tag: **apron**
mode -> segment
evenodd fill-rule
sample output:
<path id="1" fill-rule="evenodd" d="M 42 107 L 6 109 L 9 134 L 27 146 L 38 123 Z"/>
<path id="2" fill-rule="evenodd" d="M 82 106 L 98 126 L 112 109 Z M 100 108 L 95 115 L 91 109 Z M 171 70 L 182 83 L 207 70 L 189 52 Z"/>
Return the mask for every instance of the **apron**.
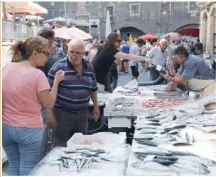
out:
<path id="1" fill-rule="evenodd" d="M 193 90 L 199 90 L 201 93 L 211 95 L 215 93 L 216 93 L 216 80 L 204 80 L 196 79 L 192 79 L 188 81 L 188 87 Z"/>

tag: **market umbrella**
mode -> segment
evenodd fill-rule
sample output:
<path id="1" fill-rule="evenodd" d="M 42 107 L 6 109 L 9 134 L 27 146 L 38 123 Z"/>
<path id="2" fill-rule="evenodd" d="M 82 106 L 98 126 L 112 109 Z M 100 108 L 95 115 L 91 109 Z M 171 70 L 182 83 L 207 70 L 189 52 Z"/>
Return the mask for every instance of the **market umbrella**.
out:
<path id="1" fill-rule="evenodd" d="M 80 36 L 80 39 L 85 40 L 92 39 L 92 36 L 89 34 L 74 26 L 70 28 L 69 27 L 70 32 L 77 35 L 78 36 Z"/>
<path id="2" fill-rule="evenodd" d="M 5 8 L 7 13 L 20 14 L 31 15 L 31 14 L 33 15 L 46 14 L 48 13 L 47 9 L 35 3 L 27 1 L 20 2 L 16 2 L 10 1 L 12 2 L 5 2 Z"/>
<path id="3" fill-rule="evenodd" d="M 108 38 L 108 35 L 112 32 L 110 19 L 110 15 L 109 10 L 107 10 L 106 23 L 105 37 Z"/>
<path id="4" fill-rule="evenodd" d="M 169 32 L 171 33 L 168 33 L 163 36 L 164 38 L 169 35 L 170 37 L 171 42 L 172 41 L 176 41 L 181 40 L 181 35 L 179 33 L 173 32 Z"/>
<path id="5" fill-rule="evenodd" d="M 70 28 L 63 27 L 62 28 L 58 28 L 54 29 L 55 34 L 55 38 L 56 37 L 64 39 L 75 39 L 80 38 L 82 37 L 78 35 L 74 33 L 73 33 L 68 29 Z"/>
<path id="6" fill-rule="evenodd" d="M 140 38 L 141 38 L 145 40 L 149 40 L 158 39 L 158 37 L 152 34 L 146 34 L 139 37 Z"/>

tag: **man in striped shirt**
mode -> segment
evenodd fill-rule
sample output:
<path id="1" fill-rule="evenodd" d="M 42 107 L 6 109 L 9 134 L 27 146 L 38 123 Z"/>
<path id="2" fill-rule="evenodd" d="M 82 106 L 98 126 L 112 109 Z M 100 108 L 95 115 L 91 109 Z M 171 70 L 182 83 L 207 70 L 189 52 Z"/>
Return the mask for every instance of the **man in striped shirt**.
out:
<path id="1" fill-rule="evenodd" d="M 59 70 L 63 70 L 65 73 L 65 77 L 63 81 L 59 85 L 57 97 L 55 105 L 53 109 L 54 114 L 57 122 L 57 126 L 54 132 L 54 141 L 55 145 L 60 146 L 66 146 L 68 141 L 72 136 L 76 132 L 86 133 L 89 113 L 88 110 L 88 106 L 90 98 L 91 97 L 94 104 L 93 114 L 92 116 L 97 120 L 99 117 L 99 107 L 97 101 L 97 86 L 95 74 L 92 65 L 87 61 L 83 59 L 85 52 L 85 44 L 82 40 L 74 39 L 69 43 L 68 48 L 68 54 L 66 58 L 57 62 L 50 70 L 48 74 L 48 79 L 51 86 L 53 85 L 54 75 Z"/>

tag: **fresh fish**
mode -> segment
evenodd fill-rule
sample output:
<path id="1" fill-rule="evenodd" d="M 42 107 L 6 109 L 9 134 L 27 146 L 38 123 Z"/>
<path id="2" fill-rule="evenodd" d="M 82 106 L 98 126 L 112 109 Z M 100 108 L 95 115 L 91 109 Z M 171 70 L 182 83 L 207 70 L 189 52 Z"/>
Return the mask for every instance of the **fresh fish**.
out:
<path id="1" fill-rule="evenodd" d="M 162 124 L 155 122 L 150 122 L 145 125 L 149 125 L 160 126 Z"/>
<path id="2" fill-rule="evenodd" d="M 163 152 L 153 151 L 149 151 L 147 152 L 134 152 L 136 156 L 137 155 L 144 155 L 142 156 L 149 155 L 157 155 L 155 156 L 159 155 L 157 156 L 164 156 L 162 155 L 167 156 L 172 156 L 173 154 L 169 152 Z"/>
<path id="3" fill-rule="evenodd" d="M 185 164 L 186 163 L 181 163 L 177 161 L 176 163 L 171 166 L 173 169 L 173 166 L 176 171 L 180 171 L 183 170 L 183 171 L 199 175 L 206 175 L 210 173 L 210 171 L 206 168 L 202 168 L 204 167 L 194 165 L 189 163 Z"/>
<path id="4" fill-rule="evenodd" d="M 164 165 L 168 166 L 175 163 L 175 161 L 163 159 L 154 158 L 153 161 L 158 163 Z"/>
<path id="5" fill-rule="evenodd" d="M 171 115 L 167 117 L 166 118 L 159 121 L 160 124 L 163 124 L 171 121 L 176 120 L 176 116 L 175 115 Z"/>
<path id="6" fill-rule="evenodd" d="M 175 129 L 170 131 L 169 130 L 168 134 L 178 134 L 181 129 Z"/>
<path id="7" fill-rule="evenodd" d="M 139 141 L 148 140 L 152 140 L 154 138 L 152 137 L 144 137 L 136 138 L 135 136 L 134 140 Z"/>
<path id="8" fill-rule="evenodd" d="M 144 118 L 148 118 L 146 119 L 151 118 L 152 118 L 156 117 L 160 115 L 160 113 L 155 112 L 151 112 Z"/>
<path id="9" fill-rule="evenodd" d="M 182 128 L 182 129 L 186 127 L 188 125 L 184 124 L 179 124 L 181 125 L 176 125 L 164 128 L 164 131 L 170 131 L 175 129 L 179 129 Z"/>
<path id="10" fill-rule="evenodd" d="M 172 155 L 181 156 L 197 156 L 194 154 L 189 152 L 175 151 L 170 151 L 170 153 L 174 154 Z"/>
<path id="11" fill-rule="evenodd" d="M 188 142 L 176 142 L 171 145 L 176 146 L 190 146 L 193 145 L 188 143 Z"/>
<path id="12" fill-rule="evenodd" d="M 136 139 L 137 143 L 144 145 L 153 146 L 157 147 L 157 144 L 151 141 L 145 140 L 137 140 Z"/>

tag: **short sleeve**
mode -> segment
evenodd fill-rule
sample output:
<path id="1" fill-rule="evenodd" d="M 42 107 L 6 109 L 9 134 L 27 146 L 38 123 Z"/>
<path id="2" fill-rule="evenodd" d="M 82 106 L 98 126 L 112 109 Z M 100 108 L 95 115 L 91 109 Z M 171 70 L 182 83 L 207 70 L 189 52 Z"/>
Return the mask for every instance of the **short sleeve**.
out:
<path id="1" fill-rule="evenodd" d="M 116 48 L 114 47 L 113 47 L 111 48 L 110 49 L 110 53 L 112 53 L 112 56 L 116 56 L 114 55 L 120 51 Z"/>
<path id="2" fill-rule="evenodd" d="M 153 48 L 147 53 L 146 57 L 150 58 L 150 59 L 154 56 L 155 48 Z"/>
<path id="3" fill-rule="evenodd" d="M 194 78 L 195 75 L 199 66 L 198 67 L 198 63 L 194 61 L 189 61 L 191 62 L 188 62 L 185 66 L 184 70 L 182 74 L 183 79 L 188 80 L 189 80 L 193 78 Z"/>
<path id="4" fill-rule="evenodd" d="M 37 87 L 37 93 L 42 92 L 40 91 L 50 90 L 50 86 L 48 81 L 45 75 L 42 71 L 39 70 L 38 74 Z"/>

